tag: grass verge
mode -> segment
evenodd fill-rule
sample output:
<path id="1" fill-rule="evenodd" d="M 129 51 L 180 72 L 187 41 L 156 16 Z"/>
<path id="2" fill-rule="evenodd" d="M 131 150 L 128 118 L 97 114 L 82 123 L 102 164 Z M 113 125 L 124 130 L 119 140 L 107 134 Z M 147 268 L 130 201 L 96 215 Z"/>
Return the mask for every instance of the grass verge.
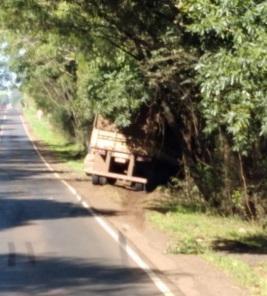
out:
<path id="1" fill-rule="evenodd" d="M 24 109 L 24 115 L 31 128 L 34 135 L 46 145 L 48 150 L 53 152 L 58 158 L 60 160 L 67 164 L 70 168 L 77 172 L 83 172 L 83 157 L 81 157 L 81 148 L 79 145 L 75 144 L 70 141 L 63 135 L 59 132 L 52 128 L 48 120 L 44 117 L 40 120 L 36 115 L 36 109 L 30 108 Z"/>
<path id="2" fill-rule="evenodd" d="M 177 205 L 176 207 L 165 213 L 161 213 L 157 211 L 150 211 L 148 215 L 149 220 L 159 228 L 170 234 L 171 240 L 168 250 L 170 253 L 197 254 L 221 269 L 232 278 L 240 285 L 250 290 L 252 295 L 267 296 L 267 263 L 263 261 L 259 260 L 259 254 L 267 255 L 267 238 L 266 231 L 260 225 L 243 221 L 236 217 L 222 217 L 206 213 L 197 212 Z M 256 261 L 251 264 L 243 260 L 241 254 L 245 253 L 258 256 Z"/>

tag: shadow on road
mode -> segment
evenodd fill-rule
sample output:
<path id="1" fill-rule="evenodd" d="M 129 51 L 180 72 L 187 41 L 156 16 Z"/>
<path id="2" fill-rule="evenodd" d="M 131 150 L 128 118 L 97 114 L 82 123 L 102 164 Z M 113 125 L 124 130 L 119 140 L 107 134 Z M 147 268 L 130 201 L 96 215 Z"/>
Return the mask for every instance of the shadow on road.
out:
<path id="1" fill-rule="evenodd" d="M 2 198 L 0 201 L 0 230 L 27 225 L 39 220 L 50 220 L 68 218 L 88 217 L 92 216 L 92 211 L 86 209 L 78 204 L 71 203 L 67 202 L 59 202 L 54 200 L 38 199 L 9 199 Z M 104 216 L 111 216 L 120 214 L 117 211 L 97 209 L 97 215 Z"/>
<path id="2" fill-rule="evenodd" d="M 145 272 L 137 268 L 126 267 L 122 267 L 106 261 L 102 264 L 92 261 L 87 261 L 77 258 L 60 258 L 53 256 L 35 257 L 34 264 L 27 254 L 13 254 L 14 258 L 13 266 L 9 266 L 10 254 L 0 255 L 0 266 L 1 270 L 0 287 L 0 294 L 8 295 L 11 293 L 18 293 L 18 295 L 52 295 L 62 295 L 66 296 L 71 295 L 119 295 L 123 296 L 128 295 L 161 295 L 151 285 L 151 281 Z"/>

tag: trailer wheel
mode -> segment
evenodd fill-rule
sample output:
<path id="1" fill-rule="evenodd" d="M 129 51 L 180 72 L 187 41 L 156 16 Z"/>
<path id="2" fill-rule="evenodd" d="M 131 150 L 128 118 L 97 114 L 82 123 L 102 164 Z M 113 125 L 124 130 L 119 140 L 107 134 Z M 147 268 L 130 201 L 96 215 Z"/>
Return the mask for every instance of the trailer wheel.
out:
<path id="1" fill-rule="evenodd" d="M 133 190 L 136 191 L 144 191 L 145 189 L 145 185 L 142 183 L 133 183 L 132 186 Z"/>
<path id="2" fill-rule="evenodd" d="M 107 178 L 103 176 L 100 176 L 99 179 L 99 184 L 102 185 L 106 185 L 107 183 Z"/>
<path id="3" fill-rule="evenodd" d="M 99 176 L 95 175 L 92 175 L 91 180 L 92 180 L 92 184 L 95 185 L 99 185 L 100 184 L 100 180 Z"/>

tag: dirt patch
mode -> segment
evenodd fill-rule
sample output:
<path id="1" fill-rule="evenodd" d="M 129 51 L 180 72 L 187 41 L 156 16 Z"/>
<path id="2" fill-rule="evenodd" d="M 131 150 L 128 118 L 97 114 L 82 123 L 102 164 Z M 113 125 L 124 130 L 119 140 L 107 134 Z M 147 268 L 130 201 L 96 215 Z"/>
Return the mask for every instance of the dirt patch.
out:
<path id="1" fill-rule="evenodd" d="M 243 290 L 235 285 L 227 276 L 199 257 L 192 255 L 171 255 L 166 253 L 169 241 L 168 235 L 154 228 L 146 219 L 146 212 L 154 198 L 158 198 L 157 194 L 152 194 L 138 193 L 130 191 L 118 186 L 93 186 L 90 181 L 90 178 L 80 173 L 73 172 L 52 153 L 47 146 L 37 140 L 35 143 L 44 157 L 60 175 L 65 180 L 71 184 L 79 193 L 84 199 L 88 201 L 94 210 L 99 215 L 104 217 L 127 237 L 129 241 L 133 243 L 143 255 L 159 272 L 169 284 L 175 294 L 179 295 L 198 296 L 202 295 L 207 296 L 232 296 L 249 295 L 248 292 Z"/>

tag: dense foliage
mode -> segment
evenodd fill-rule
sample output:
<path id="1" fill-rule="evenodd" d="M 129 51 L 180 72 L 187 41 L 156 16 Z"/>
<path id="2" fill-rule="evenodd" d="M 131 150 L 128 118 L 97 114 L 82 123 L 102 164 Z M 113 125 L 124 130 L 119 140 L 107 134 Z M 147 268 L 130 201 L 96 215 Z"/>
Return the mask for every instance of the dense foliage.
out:
<path id="1" fill-rule="evenodd" d="M 237 212 L 250 217 L 258 216 L 267 209 L 265 191 L 266 158 L 267 106 L 266 102 L 267 44 L 267 1 L 255 0 L 107 0 L 3 0 L 0 9 L 2 39 L 7 42 L 12 69 L 22 78 L 22 91 L 36 101 L 37 105 L 54 118 L 59 126 L 73 136 L 77 141 L 84 142 L 88 127 L 96 112 L 110 118 L 122 129 L 139 122 L 136 128 L 146 132 L 146 136 L 155 138 L 161 151 L 158 155 L 170 155 L 180 163 L 176 175 L 188 185 L 193 179 L 207 203 L 230 213 Z"/>

